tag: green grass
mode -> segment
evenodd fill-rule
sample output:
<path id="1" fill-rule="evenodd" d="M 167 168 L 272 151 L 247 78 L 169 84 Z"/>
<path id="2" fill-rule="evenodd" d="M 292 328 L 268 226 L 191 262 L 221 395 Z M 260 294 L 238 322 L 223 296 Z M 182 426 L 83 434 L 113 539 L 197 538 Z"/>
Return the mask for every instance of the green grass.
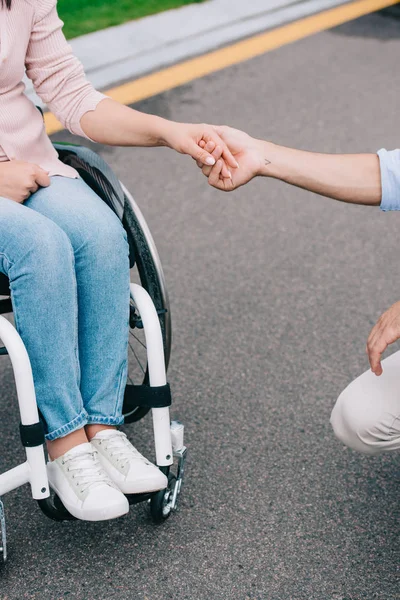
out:
<path id="1" fill-rule="evenodd" d="M 58 13 L 65 23 L 64 32 L 67 38 L 71 38 L 108 27 L 121 24 L 130 20 L 139 18 L 177 7 L 194 3 L 199 3 L 205 0 L 58 0 Z"/>

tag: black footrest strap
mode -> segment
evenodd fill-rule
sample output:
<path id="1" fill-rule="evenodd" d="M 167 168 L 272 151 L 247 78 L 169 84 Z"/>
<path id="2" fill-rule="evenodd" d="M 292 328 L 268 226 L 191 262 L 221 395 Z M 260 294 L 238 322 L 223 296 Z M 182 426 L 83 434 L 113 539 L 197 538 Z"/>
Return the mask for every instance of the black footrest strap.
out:
<path id="1" fill-rule="evenodd" d="M 170 386 L 167 382 L 166 386 L 153 387 L 146 385 L 127 385 L 125 391 L 124 400 L 124 404 L 128 405 L 130 409 L 137 407 L 158 408 L 169 407 L 172 403 Z"/>
<path id="2" fill-rule="evenodd" d="M 45 437 L 43 423 L 40 421 L 36 423 L 29 425 L 24 425 L 20 422 L 20 434 L 22 445 L 25 447 L 34 447 L 42 445 L 45 441 Z"/>

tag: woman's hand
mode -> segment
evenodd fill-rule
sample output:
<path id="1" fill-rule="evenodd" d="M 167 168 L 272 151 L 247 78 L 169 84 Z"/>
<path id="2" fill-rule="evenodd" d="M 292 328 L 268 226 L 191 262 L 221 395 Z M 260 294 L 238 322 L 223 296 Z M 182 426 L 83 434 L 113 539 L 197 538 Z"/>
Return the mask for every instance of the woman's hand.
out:
<path id="1" fill-rule="evenodd" d="M 215 128 L 217 133 L 230 150 L 234 158 L 239 163 L 239 168 L 231 172 L 233 177 L 227 178 L 224 171 L 224 166 L 216 149 L 213 148 L 213 139 L 206 144 L 202 140 L 199 144 L 212 154 L 216 161 L 215 166 L 211 167 L 206 166 L 197 160 L 197 165 L 201 168 L 203 173 L 209 180 L 210 185 L 224 191 L 231 191 L 247 183 L 256 176 L 261 175 L 266 161 L 263 150 L 262 142 L 253 138 L 244 132 L 228 127 L 222 126 Z"/>
<path id="2" fill-rule="evenodd" d="M 163 136 L 166 145 L 180 153 L 187 154 L 196 160 L 198 164 L 211 166 L 215 164 L 216 160 L 212 154 L 205 149 L 206 145 L 210 143 L 214 149 L 218 148 L 218 158 L 221 157 L 221 176 L 230 179 L 233 173 L 237 168 L 238 164 L 231 151 L 227 143 L 222 138 L 219 133 L 219 128 L 210 125 L 202 124 L 190 124 L 171 122 L 167 122 Z"/>
<path id="3" fill-rule="evenodd" d="M 35 164 L 16 160 L 0 163 L 0 196 L 17 202 L 22 204 L 32 194 L 37 191 L 39 187 L 46 187 L 50 185 L 50 179 L 47 172 Z"/>
<path id="4" fill-rule="evenodd" d="M 366 353 L 367 352 L 372 371 L 379 377 L 383 371 L 381 364 L 381 356 L 388 346 L 400 338 L 400 302 L 395 302 L 386 312 L 382 314 L 377 323 L 371 331 L 367 343 Z"/>

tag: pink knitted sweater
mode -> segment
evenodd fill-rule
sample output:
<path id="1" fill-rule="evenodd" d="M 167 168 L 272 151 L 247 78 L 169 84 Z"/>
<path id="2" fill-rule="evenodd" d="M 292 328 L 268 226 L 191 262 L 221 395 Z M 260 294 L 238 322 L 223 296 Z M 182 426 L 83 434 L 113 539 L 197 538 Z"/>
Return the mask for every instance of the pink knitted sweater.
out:
<path id="1" fill-rule="evenodd" d="M 59 19 L 56 8 L 56 0 L 12 0 L 11 11 L 0 7 L 0 162 L 14 159 L 28 161 L 39 165 L 52 175 L 77 176 L 76 170 L 61 163 L 46 133 L 41 114 L 24 93 L 25 86 L 22 82 L 25 70 L 28 76 L 33 82 L 36 92 L 66 128 L 75 134 L 86 137 L 80 125 L 80 120 L 87 111 L 94 110 L 98 103 L 106 97 L 95 90 L 85 77 L 82 65 L 74 55 L 62 32 L 63 22 Z"/>

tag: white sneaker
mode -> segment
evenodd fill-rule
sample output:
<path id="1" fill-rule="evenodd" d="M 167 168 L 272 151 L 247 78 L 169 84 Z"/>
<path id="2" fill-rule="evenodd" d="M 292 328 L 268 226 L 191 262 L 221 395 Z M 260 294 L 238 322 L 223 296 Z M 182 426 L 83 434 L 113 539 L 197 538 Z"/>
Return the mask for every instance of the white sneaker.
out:
<path id="1" fill-rule="evenodd" d="M 93 446 L 89 443 L 84 443 L 75 447 L 60 457 L 47 463 L 47 471 L 50 485 L 57 494 L 63 504 L 72 515 L 79 519 L 91 521 L 98 521 L 116 518 L 125 514 L 129 511 L 129 504 L 126 498 L 110 479 L 99 461 L 98 454 Z"/>
<path id="2" fill-rule="evenodd" d="M 151 463 L 134 448 L 122 431 L 107 429 L 99 432 L 92 438 L 91 443 L 99 452 L 99 458 L 106 472 L 123 493 L 128 494 L 136 494 L 157 491 L 166 488 L 168 484 L 168 479 L 160 470 L 160 469 Z"/>

